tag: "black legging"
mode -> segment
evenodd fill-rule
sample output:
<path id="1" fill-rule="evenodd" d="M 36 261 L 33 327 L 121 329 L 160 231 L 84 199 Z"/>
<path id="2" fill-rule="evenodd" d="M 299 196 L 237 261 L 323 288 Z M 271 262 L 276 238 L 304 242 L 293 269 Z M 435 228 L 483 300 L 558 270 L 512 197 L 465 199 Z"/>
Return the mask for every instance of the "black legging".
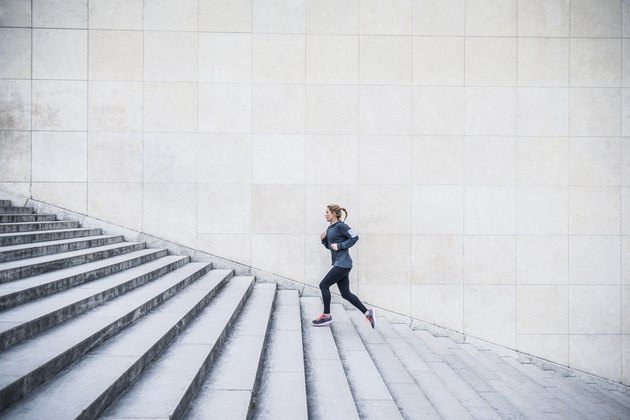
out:
<path id="1" fill-rule="evenodd" d="M 319 284 L 324 304 L 324 314 L 330 314 L 330 309 L 331 295 L 329 289 L 336 282 L 343 298 L 348 301 L 363 313 L 364 313 L 368 310 L 359 299 L 358 297 L 351 293 L 349 288 L 350 284 L 349 279 L 349 274 L 352 268 L 344 268 L 333 266 L 324 278 Z"/>

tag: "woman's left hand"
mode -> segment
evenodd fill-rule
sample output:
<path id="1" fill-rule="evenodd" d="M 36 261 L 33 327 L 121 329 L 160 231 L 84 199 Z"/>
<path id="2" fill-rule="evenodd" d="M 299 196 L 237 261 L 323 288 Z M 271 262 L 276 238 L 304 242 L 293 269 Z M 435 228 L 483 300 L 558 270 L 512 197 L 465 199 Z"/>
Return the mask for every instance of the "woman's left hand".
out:
<path id="1" fill-rule="evenodd" d="M 338 244 L 335 243 L 331 245 L 331 248 L 335 251 L 339 250 L 338 249 Z"/>

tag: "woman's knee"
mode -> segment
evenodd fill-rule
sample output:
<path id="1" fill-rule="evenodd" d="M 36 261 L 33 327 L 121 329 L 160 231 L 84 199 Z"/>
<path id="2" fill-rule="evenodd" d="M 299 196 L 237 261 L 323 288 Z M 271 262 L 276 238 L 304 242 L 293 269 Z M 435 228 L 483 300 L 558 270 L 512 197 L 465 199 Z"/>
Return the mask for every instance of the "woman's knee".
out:
<path id="1" fill-rule="evenodd" d="M 350 301 L 357 297 L 353 294 L 349 291 L 341 291 L 341 295 L 343 299 Z"/>

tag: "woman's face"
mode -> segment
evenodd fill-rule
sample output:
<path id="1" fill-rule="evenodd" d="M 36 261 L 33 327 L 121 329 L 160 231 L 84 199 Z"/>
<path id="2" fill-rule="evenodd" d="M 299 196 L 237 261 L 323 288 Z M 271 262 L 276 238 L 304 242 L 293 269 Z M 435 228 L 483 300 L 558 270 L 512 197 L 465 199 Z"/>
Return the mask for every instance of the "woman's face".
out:
<path id="1" fill-rule="evenodd" d="M 332 222 L 336 217 L 330 210 L 329 208 L 326 208 L 325 214 L 325 218 L 328 223 Z"/>

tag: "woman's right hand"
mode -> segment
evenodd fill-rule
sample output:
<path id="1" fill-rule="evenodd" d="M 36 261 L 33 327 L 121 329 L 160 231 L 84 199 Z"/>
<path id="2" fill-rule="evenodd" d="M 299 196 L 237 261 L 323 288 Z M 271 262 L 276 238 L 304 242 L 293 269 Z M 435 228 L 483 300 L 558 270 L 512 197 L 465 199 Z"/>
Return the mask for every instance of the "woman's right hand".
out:
<path id="1" fill-rule="evenodd" d="M 326 236 L 324 232 L 320 233 L 320 240 L 324 241 L 322 240 L 324 240 Z"/>

